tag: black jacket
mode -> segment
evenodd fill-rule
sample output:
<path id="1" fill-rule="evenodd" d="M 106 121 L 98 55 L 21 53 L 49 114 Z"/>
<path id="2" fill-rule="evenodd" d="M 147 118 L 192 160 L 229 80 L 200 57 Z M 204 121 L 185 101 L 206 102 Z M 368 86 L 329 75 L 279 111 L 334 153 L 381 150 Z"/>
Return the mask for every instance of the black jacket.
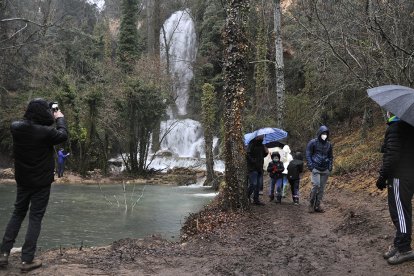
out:
<path id="1" fill-rule="evenodd" d="M 288 179 L 292 180 L 296 180 L 300 179 L 300 173 L 304 172 L 303 171 L 304 163 L 302 160 L 294 159 L 289 164 L 287 168 L 288 172 Z"/>
<path id="2" fill-rule="evenodd" d="M 395 122 L 391 122 L 385 133 L 383 148 L 383 163 L 380 171 L 380 175 L 385 178 L 401 178 L 409 180 L 414 180 L 414 127 L 403 121 L 397 121 Z"/>
<path id="3" fill-rule="evenodd" d="M 265 146 L 263 145 L 261 140 L 253 140 L 253 141 L 249 143 L 247 150 L 247 167 L 249 172 L 256 171 L 263 172 L 264 158 L 265 158 L 267 154 Z"/>
<path id="4" fill-rule="evenodd" d="M 268 163 L 267 172 L 269 172 L 269 176 L 272 178 L 281 178 L 282 176 L 282 172 L 283 172 L 285 168 L 284 167 L 283 162 L 279 161 L 276 162 L 272 161 Z"/>
<path id="5" fill-rule="evenodd" d="M 316 169 L 322 171 L 327 170 L 331 171 L 333 166 L 333 155 L 332 146 L 330 142 L 328 141 L 329 137 L 329 129 L 325 126 L 321 126 L 317 134 L 317 138 L 311 140 L 308 144 L 306 149 L 306 153 L 307 165 L 310 170 Z M 324 132 L 328 133 L 328 138 L 325 142 L 321 138 L 321 134 Z"/>
<path id="6" fill-rule="evenodd" d="M 13 140 L 13 148 L 15 163 L 15 178 L 18 185 L 28 187 L 43 187 L 51 184 L 54 180 L 54 170 L 55 166 L 53 145 L 59 144 L 67 140 L 68 136 L 64 117 L 56 119 L 56 127 L 39 124 L 30 120 L 23 120 L 12 122 L 11 129 Z"/>

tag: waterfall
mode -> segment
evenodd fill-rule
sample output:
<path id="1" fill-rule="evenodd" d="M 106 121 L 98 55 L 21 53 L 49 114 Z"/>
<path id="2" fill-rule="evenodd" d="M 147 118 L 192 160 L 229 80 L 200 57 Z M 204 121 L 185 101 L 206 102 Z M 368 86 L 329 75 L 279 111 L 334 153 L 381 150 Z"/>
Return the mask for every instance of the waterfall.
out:
<path id="1" fill-rule="evenodd" d="M 176 94 L 176 104 L 179 115 L 187 115 L 187 110 L 186 110 L 189 97 L 188 92 L 190 83 L 193 77 L 193 71 L 192 64 L 195 60 L 196 56 L 196 36 L 194 23 L 189 13 L 190 11 L 187 9 L 182 11 L 178 11 L 172 14 L 165 22 L 160 32 L 160 49 L 161 59 L 165 61 L 169 66 L 170 75 L 174 78 L 174 91 Z M 169 59 L 167 63 L 167 58 Z"/>
<path id="2" fill-rule="evenodd" d="M 174 12 L 164 23 L 160 33 L 160 55 L 162 60 L 169 65 L 169 71 L 173 79 L 174 84 L 173 87 L 176 98 L 175 104 L 179 115 L 187 115 L 187 106 L 189 95 L 188 95 L 190 83 L 193 77 L 193 70 L 192 65 L 195 60 L 197 50 L 196 45 L 196 36 L 194 23 L 189 13 L 190 11 L 187 9 L 180 11 Z M 159 170 L 165 170 L 176 167 L 184 167 L 205 170 L 205 155 L 203 129 L 200 122 L 190 119 L 177 119 L 171 107 L 166 111 L 170 118 L 169 120 L 161 122 L 160 129 L 160 137 L 162 137 L 161 148 L 157 153 L 151 153 L 150 159 L 154 157 L 149 167 Z M 224 172 L 224 162 L 220 160 L 214 160 L 214 170 Z M 120 157 L 109 160 L 117 164 L 122 163 L 122 159 Z M 214 138 L 213 143 L 213 148 L 217 146 L 218 138 Z M 168 56 L 166 51 L 168 48 Z M 169 59 L 167 63 L 167 56 Z"/>
<path id="3" fill-rule="evenodd" d="M 163 27 L 160 32 L 160 52 L 161 58 L 168 66 L 169 71 L 173 79 L 173 87 L 176 98 L 176 104 L 178 115 L 186 115 L 189 96 L 189 86 L 193 76 L 193 70 L 192 65 L 195 60 L 197 50 L 196 47 L 196 36 L 194 23 L 189 13 L 191 11 L 187 10 L 176 11 L 164 22 Z M 171 119 L 161 123 L 161 137 L 164 137 L 161 146 L 161 151 L 168 151 L 179 157 L 184 157 L 199 158 L 205 156 L 204 149 L 203 129 L 200 123 L 191 119 L 175 119 L 171 108 L 167 111 Z"/>

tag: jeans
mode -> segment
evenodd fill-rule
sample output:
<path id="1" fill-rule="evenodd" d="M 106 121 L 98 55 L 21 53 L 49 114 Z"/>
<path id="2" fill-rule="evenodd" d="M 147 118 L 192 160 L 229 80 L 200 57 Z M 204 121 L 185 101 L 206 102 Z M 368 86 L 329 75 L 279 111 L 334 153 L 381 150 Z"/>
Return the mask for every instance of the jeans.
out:
<path id="1" fill-rule="evenodd" d="M 65 164 L 64 162 L 60 163 L 59 161 L 58 163 L 58 177 L 62 177 L 63 175 Z"/>
<path id="2" fill-rule="evenodd" d="M 37 243 L 41 228 L 41 223 L 47 207 L 49 199 L 51 186 L 49 184 L 48 186 L 40 188 L 25 187 L 17 186 L 17 193 L 14 211 L 10 219 L 5 232 L 0 250 L 2 252 L 10 253 L 10 251 L 13 247 L 14 243 L 30 205 L 28 230 L 27 230 L 24 243 L 22 247 L 22 251 L 21 260 L 24 262 L 30 262 L 33 260 L 36 249 Z"/>
<path id="3" fill-rule="evenodd" d="M 261 183 L 263 183 L 263 172 L 261 171 L 253 171 L 249 172 L 249 180 L 248 197 L 250 198 L 253 193 L 253 200 L 254 202 L 258 202 L 259 200 L 259 192 Z"/>
<path id="4" fill-rule="evenodd" d="M 287 175 L 285 174 L 283 174 L 283 185 L 282 192 L 282 196 L 285 197 L 288 184 L 289 184 L 288 182 Z"/>
<path id="5" fill-rule="evenodd" d="M 284 178 L 271 177 L 270 180 L 270 185 L 269 196 L 274 196 L 275 188 L 276 185 L 276 196 L 278 197 L 282 197 L 283 179 Z"/>
<path id="6" fill-rule="evenodd" d="M 323 198 L 325 186 L 327 182 L 330 173 L 329 170 L 320 171 L 316 169 L 312 169 L 311 181 L 313 186 L 311 191 L 310 200 L 310 204 L 315 206 L 316 208 L 319 207 L 321 202 Z"/>

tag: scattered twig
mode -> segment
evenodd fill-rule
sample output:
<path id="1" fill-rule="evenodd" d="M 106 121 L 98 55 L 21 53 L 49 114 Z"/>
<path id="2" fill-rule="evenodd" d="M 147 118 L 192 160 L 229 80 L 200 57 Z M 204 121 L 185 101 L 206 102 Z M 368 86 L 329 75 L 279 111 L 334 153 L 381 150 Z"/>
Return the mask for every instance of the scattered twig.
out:
<path id="1" fill-rule="evenodd" d="M 144 195 L 144 191 L 146 187 L 146 184 L 143 188 L 140 196 L 137 200 L 132 206 L 132 211 L 133 209 L 143 196 Z"/>

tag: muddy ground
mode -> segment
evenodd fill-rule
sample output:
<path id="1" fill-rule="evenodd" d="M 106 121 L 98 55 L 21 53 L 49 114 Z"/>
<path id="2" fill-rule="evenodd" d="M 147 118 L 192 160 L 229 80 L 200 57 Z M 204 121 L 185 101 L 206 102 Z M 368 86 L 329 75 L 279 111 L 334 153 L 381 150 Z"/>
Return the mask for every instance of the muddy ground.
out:
<path id="1" fill-rule="evenodd" d="M 266 206 L 253 206 L 251 211 L 241 215 L 236 213 L 224 220 L 220 227 L 180 242 L 169 242 L 157 237 L 138 240 L 127 239 L 118 241 L 109 246 L 100 248 L 51 250 L 40 254 L 44 264 L 42 268 L 32 272 L 28 275 L 414 275 L 414 262 L 393 266 L 388 265 L 381 254 L 392 241 L 393 229 L 388 214 L 385 197 L 373 196 L 366 192 L 353 192 L 331 185 L 326 194 L 325 206 L 326 212 L 309 214 L 303 195 L 300 206 L 292 206 L 291 199 L 285 198 L 281 206 L 269 201 L 263 196 Z M 0 275 L 19 275 L 18 264 L 18 255 L 13 255 L 8 270 L 0 270 Z M 305 188 L 301 194 L 307 195 Z"/>

